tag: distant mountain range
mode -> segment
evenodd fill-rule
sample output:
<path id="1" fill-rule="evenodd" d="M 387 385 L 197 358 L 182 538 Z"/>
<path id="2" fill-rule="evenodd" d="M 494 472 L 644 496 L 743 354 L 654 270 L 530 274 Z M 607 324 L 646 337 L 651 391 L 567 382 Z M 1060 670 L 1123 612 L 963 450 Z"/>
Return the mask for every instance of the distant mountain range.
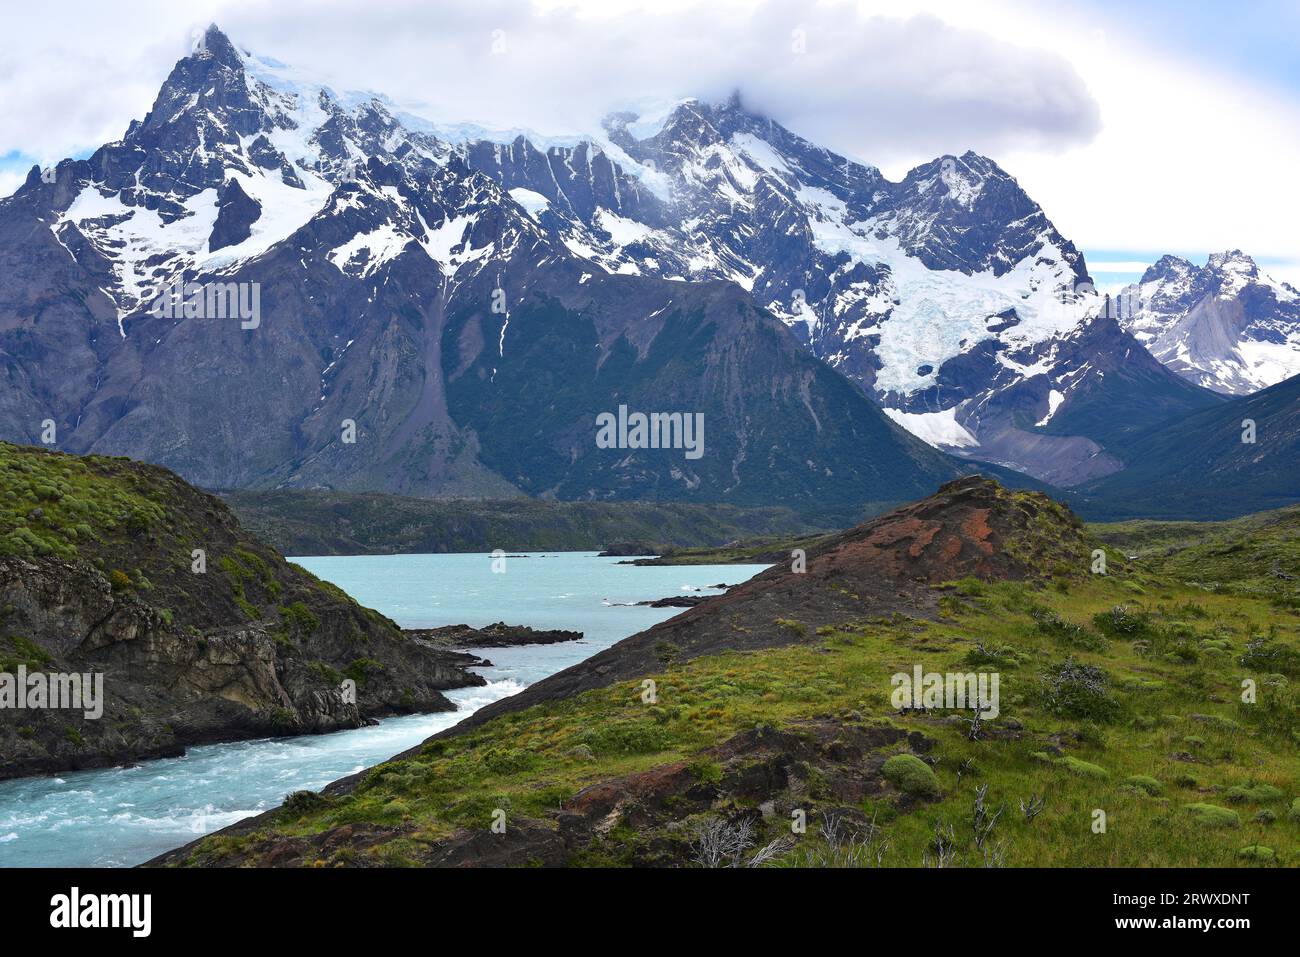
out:
<path id="1" fill-rule="evenodd" d="M 1300 291 L 1261 272 L 1255 261 L 1238 249 L 1211 256 L 1201 269 L 1185 259 L 1166 255 L 1146 271 L 1139 283 L 1127 288 L 1121 296 L 1137 305 L 1124 319 L 1124 325 L 1157 359 L 1189 381 L 1224 394 L 1244 395 L 1275 384 L 1300 372 Z"/>
<path id="2" fill-rule="evenodd" d="M 1152 307 L 1130 321 L 1093 292 L 1084 258 L 1004 170 L 976 153 L 934 159 L 896 183 L 748 111 L 738 96 L 720 105 L 683 101 L 658 125 L 617 114 L 587 140 L 560 146 L 441 130 L 373 97 L 342 96 L 237 48 L 213 26 L 194 53 L 177 62 L 147 116 L 88 158 L 33 172 L 0 207 L 0 436 L 36 444 L 55 431 L 60 450 L 124 454 L 166 465 L 210 489 L 312 487 L 406 494 L 705 501 L 788 506 L 837 518 L 921 496 L 950 478 L 979 468 L 1015 481 L 1011 468 L 1058 486 L 1088 485 L 1132 467 L 1142 454 L 1134 437 L 1222 404 L 1221 389 L 1147 349 L 1190 295 L 1151 287 Z M 705 455 L 694 460 L 677 449 L 597 446 L 596 417 L 621 410 L 703 415 Z M 1257 317 L 1264 293 L 1242 293 L 1239 350 L 1282 334 L 1294 289 L 1266 283 L 1279 310 L 1273 328 Z"/>
<path id="3" fill-rule="evenodd" d="M 211 29 L 203 50 L 178 62 L 148 116 L 86 160 L 63 161 L 52 176 L 37 173 L 0 208 L 0 326 L 5 380 L 0 413 L 6 435 L 36 444 L 52 421 L 62 450 L 123 454 L 166 465 L 211 488 L 295 486 L 437 494 L 671 499 L 790 505 L 813 512 L 903 501 L 969 469 L 892 424 L 865 394 L 812 355 L 734 283 L 612 274 L 573 252 L 495 182 L 426 134 L 406 130 L 375 101 L 348 112 L 324 90 L 312 97 L 280 91 L 259 80 L 219 30 Z M 595 417 L 620 410 L 703 415 L 705 455 L 693 459 L 680 449 L 596 447 Z M 153 297 L 179 280 L 257 290 L 257 323 L 165 313 Z"/>

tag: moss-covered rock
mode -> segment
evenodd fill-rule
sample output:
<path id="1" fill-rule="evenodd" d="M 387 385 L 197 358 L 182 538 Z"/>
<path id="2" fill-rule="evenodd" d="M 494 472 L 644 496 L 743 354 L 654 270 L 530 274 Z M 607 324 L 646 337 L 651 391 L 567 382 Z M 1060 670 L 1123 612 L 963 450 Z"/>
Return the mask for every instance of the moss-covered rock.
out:
<path id="1" fill-rule="evenodd" d="M 1066 756 L 1059 762 L 1072 773 L 1080 776 L 1103 780 L 1109 778 L 1109 771 L 1098 765 L 1070 756 Z"/>
<path id="2" fill-rule="evenodd" d="M 1100 766 L 1072 756 L 1054 756 L 1045 752 L 1034 752 L 1032 756 L 1037 760 L 1065 769 L 1076 775 L 1097 780 L 1107 780 L 1110 776 L 1109 771 Z"/>

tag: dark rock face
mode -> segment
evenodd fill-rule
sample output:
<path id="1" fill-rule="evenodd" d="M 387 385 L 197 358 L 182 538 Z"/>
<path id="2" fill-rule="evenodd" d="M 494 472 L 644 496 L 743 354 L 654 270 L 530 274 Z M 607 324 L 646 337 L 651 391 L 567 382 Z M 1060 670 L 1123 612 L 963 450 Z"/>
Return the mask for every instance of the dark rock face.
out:
<path id="1" fill-rule="evenodd" d="M 259 736 L 323 732 L 356 727 L 383 715 L 454 709 L 441 691 L 486 682 L 465 668 L 475 660 L 407 640 L 389 619 L 360 606 L 246 535 L 222 502 L 192 488 L 164 470 L 119 460 L 81 459 L 0 445 L 0 463 L 9 473 L 36 459 L 44 470 L 65 465 L 77 482 L 92 481 L 100 488 L 146 495 L 160 506 L 162 517 L 151 523 L 128 509 L 124 523 L 79 536 L 76 557 L 6 554 L 14 539 L 0 540 L 0 654 L 10 675 L 21 662 L 29 672 L 103 674 L 103 716 L 91 719 L 77 709 L 0 709 L 0 778 L 116 764 L 181 753 L 189 745 Z M 49 513 L 29 518 L 26 528 L 50 537 L 58 532 Z M 191 552 L 201 546 L 210 565 L 200 574 L 193 570 Z"/>
<path id="2" fill-rule="evenodd" d="M 209 241 L 209 250 L 213 251 L 241 243 L 251 235 L 251 227 L 261 216 L 261 204 L 247 196 L 239 185 L 238 181 L 231 179 L 224 184 L 219 195 L 219 211 Z"/>

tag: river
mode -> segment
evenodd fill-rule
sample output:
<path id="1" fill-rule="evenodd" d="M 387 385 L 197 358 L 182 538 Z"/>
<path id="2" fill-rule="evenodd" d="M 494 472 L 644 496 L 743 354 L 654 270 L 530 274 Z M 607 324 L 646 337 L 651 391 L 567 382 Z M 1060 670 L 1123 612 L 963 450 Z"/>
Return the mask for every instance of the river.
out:
<path id="1" fill-rule="evenodd" d="M 0 866 L 129 866 L 278 804 L 288 792 L 305 789 L 317 790 L 336 779 L 379 762 L 452 725 L 476 710 L 677 613 L 681 609 L 655 609 L 630 603 L 677 594 L 715 593 L 714 585 L 741 583 L 767 566 L 760 565 L 666 566 L 637 567 L 590 553 L 547 553 L 506 556 L 503 570 L 494 573 L 492 556 L 479 554 L 314 557 L 291 559 L 406 627 L 418 628 L 460 623 L 481 626 L 496 622 L 583 631 L 583 641 L 478 652 L 494 665 L 480 670 L 490 684 L 447 693 L 459 708 L 455 713 L 394 717 L 369 727 L 323 735 L 258 740 L 195 747 L 182 757 L 147 761 L 138 765 L 0 782 Z"/>

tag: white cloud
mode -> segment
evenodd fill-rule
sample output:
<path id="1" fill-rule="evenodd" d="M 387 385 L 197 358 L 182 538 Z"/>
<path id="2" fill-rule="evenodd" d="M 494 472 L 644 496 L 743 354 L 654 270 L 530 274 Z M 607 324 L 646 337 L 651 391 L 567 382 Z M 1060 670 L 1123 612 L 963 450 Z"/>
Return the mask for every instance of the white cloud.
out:
<path id="1" fill-rule="evenodd" d="M 738 86 L 748 101 L 809 138 L 900 175 L 913 164 L 970 147 L 996 158 L 1039 201 L 1064 234 L 1083 247 L 1140 252 L 1240 247 L 1259 257 L 1298 261 L 1293 224 L 1300 220 L 1300 108 L 1280 94 L 1172 57 L 1139 37 L 1124 35 L 1090 13 L 1018 0 L 897 0 L 856 3 L 783 0 L 665 0 L 651 5 L 628 0 L 441 0 L 371 0 L 363 5 L 342 0 L 198 0 L 184 5 L 154 0 L 109 4 L 72 0 L 55 5 L 21 5 L 6 13 L 11 40 L 0 73 L 0 156 L 13 149 L 44 163 L 119 137 L 131 118 L 141 117 L 194 30 L 216 20 L 239 45 L 334 78 L 338 88 L 381 91 L 436 122 L 470 121 L 560 135 L 588 128 L 608 109 L 690 95 L 719 99 Z M 794 30 L 805 30 L 807 53 L 793 52 Z M 493 31 L 502 31 L 507 53 L 492 54 Z M 0 190 L 16 184 L 18 172 L 0 170 Z"/>
<path id="2" fill-rule="evenodd" d="M 194 6 L 145 2 L 107 6 L 72 1 L 21 16 L 10 67 L 0 78 L 0 100 L 8 105 L 0 125 L 0 146 L 46 160 L 120 136 L 130 118 L 141 116 L 193 29 L 215 19 L 237 44 L 326 76 L 342 88 L 380 91 L 436 122 L 468 121 L 558 135 L 592 129 L 607 111 L 690 96 L 719 100 L 739 87 L 748 103 L 808 136 L 877 163 L 973 147 L 994 154 L 1014 148 L 1057 149 L 1089 139 L 1099 126 L 1096 108 L 1075 71 L 1053 53 L 1013 46 L 977 29 L 953 27 L 933 17 L 885 18 L 858 12 L 852 4 L 770 0 L 752 3 L 534 5 L 524 0 L 341 2 L 214 0 Z"/>
<path id="3" fill-rule="evenodd" d="M 0 171 L 0 198 L 12 194 L 24 181 L 27 175 L 22 172 L 12 171 Z"/>
<path id="4" fill-rule="evenodd" d="M 1149 252 L 1242 249 L 1256 257 L 1296 261 L 1300 256 L 1294 225 L 1300 218 L 1300 190 L 1294 186 L 1300 165 L 1300 106 L 1284 91 L 1258 85 L 1197 60 L 1180 58 L 1160 38 L 1111 29 L 1092 15 L 1020 0 L 993 0 L 978 5 L 936 0 L 916 0 L 913 6 L 936 10 L 948 21 L 971 28 L 977 22 L 1006 40 L 1050 49 L 1067 58 L 1084 79 L 1101 110 L 1102 129 L 1094 139 L 1058 155 L 1015 149 L 997 158 L 1042 205 L 1061 231 L 1082 247 Z M 1268 269 L 1274 275 L 1295 275 L 1291 268 Z M 1262 18 L 1258 30 L 1271 29 Z"/>

